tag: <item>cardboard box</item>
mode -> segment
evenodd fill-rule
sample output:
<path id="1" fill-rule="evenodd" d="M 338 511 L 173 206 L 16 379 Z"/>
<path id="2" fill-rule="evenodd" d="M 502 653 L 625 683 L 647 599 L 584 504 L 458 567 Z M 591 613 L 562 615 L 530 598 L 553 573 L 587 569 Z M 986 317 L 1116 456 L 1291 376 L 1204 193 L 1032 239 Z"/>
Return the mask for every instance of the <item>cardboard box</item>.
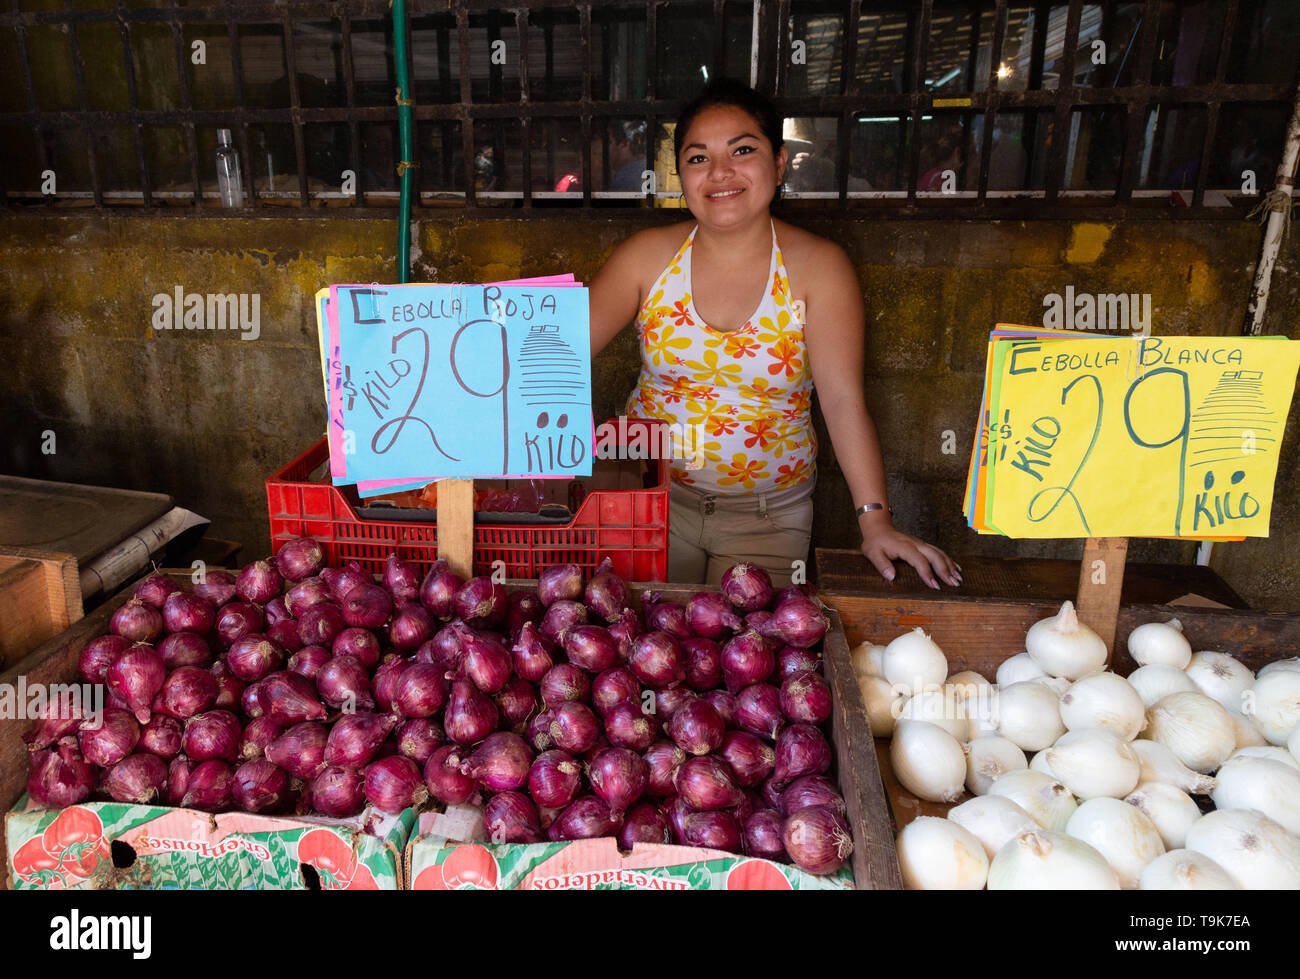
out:
<path id="1" fill-rule="evenodd" d="M 59 810 L 29 808 L 26 795 L 6 817 L 9 886 L 14 889 L 342 889 L 397 890 L 402 888 L 402 855 L 415 822 L 415 810 L 409 809 L 395 817 L 368 812 L 347 821 L 305 817 L 277 817 L 240 813 L 211 814 L 189 809 L 95 801 Z"/>

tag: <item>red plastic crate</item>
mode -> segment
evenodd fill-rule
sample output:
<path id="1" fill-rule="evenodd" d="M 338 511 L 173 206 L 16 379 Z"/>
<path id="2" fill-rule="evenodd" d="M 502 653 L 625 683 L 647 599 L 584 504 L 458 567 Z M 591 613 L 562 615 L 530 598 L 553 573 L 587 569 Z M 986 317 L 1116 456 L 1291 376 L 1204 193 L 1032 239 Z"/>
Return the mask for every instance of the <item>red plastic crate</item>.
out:
<path id="1" fill-rule="evenodd" d="M 474 574 L 491 574 L 493 562 L 504 561 L 509 578 L 534 578 L 548 565 L 574 562 L 588 575 L 608 556 L 618 574 L 628 581 L 665 581 L 667 569 L 669 493 L 669 459 L 647 459 L 655 483 L 651 488 L 631 490 L 591 490 L 570 523 L 541 525 L 474 523 Z M 309 483 L 309 475 L 328 459 L 328 444 L 323 438 L 266 480 L 272 552 L 294 538 L 308 535 L 321 543 L 331 566 L 355 561 L 372 574 L 381 574 L 386 557 L 396 548 L 400 557 L 426 569 L 437 559 L 437 538 L 435 522 L 369 519 L 359 516 L 348 492 L 327 482 Z M 644 427 L 648 444 L 660 444 L 659 423 L 628 418 L 625 428 L 629 435 Z"/>

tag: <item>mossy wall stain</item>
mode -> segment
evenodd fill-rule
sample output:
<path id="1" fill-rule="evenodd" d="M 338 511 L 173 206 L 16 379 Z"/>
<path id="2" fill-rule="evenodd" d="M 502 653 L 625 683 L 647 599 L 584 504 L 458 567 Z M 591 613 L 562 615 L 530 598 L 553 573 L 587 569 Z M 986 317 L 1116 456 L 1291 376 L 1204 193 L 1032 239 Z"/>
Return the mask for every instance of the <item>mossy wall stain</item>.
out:
<path id="1" fill-rule="evenodd" d="M 243 541 L 245 561 L 269 550 L 264 479 L 322 435 L 325 424 L 312 296 L 329 283 L 395 281 L 396 222 L 295 216 L 248 220 L 81 216 L 53 218 L 10 215 L 0 220 L 0 359 L 8 370 L 2 404 L 9 431 L 2 465 L 13 474 L 165 492 L 213 521 L 212 534 Z M 844 246 L 857 270 L 867 310 L 866 396 L 885 445 L 888 486 L 898 525 L 959 555 L 1078 557 L 1078 541 L 1017 541 L 971 534 L 959 509 L 982 382 L 988 329 L 996 322 L 1042 324 L 1045 295 L 1066 291 L 1151 293 L 1155 333 L 1230 336 L 1240 331 L 1260 235 L 1249 223 L 1140 221 L 1114 223 L 894 221 L 805 212 L 795 222 Z M 529 217 L 440 215 L 421 221 L 413 231 L 414 281 L 477 282 L 569 272 L 589 283 L 617 243 L 647 222 L 681 220 L 681 212 L 606 216 L 556 212 Z M 1293 407 L 1279 468 L 1271 538 L 1217 547 L 1214 565 L 1233 587 L 1258 606 L 1300 611 L 1300 530 L 1298 412 Z M 188 293 L 257 293 L 261 298 L 261 336 L 243 341 L 237 332 L 152 330 L 152 297 L 180 285 Z M 815 545 L 854 547 L 858 543 L 848 495 L 821 418 Z M 595 413 L 602 418 L 619 413 L 638 370 L 634 331 L 627 330 L 598 357 L 593 374 Z M 1296 337 L 1300 327 L 1299 238 L 1285 245 L 1274 280 L 1266 331 Z M 1191 562 L 1194 545 L 1135 539 L 1130 561 Z M 41 454 L 41 432 L 56 431 L 58 454 Z M 955 433 L 956 453 L 942 451 L 947 431 Z"/>

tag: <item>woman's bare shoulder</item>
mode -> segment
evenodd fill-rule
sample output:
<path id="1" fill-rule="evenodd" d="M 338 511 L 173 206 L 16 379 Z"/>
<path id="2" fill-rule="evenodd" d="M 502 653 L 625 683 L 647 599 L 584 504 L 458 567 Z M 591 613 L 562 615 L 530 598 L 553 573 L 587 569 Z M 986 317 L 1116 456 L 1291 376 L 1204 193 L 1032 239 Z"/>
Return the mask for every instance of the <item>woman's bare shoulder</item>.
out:
<path id="1" fill-rule="evenodd" d="M 778 219 L 776 223 L 777 236 L 792 285 L 800 292 L 802 283 L 823 281 L 828 277 L 842 276 L 846 269 L 851 269 L 851 263 L 843 248 L 837 243 Z"/>

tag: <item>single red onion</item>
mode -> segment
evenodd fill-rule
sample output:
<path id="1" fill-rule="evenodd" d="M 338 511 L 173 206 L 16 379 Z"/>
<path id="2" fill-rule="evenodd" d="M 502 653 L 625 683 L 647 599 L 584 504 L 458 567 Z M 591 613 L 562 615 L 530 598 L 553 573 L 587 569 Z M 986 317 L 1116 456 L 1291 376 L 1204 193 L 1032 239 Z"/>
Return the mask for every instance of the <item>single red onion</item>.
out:
<path id="1" fill-rule="evenodd" d="M 211 649 L 206 639 L 196 633 L 183 631 L 174 633 L 162 639 L 156 647 L 158 653 L 167 669 L 171 670 L 184 666 L 208 666 L 212 660 Z"/>
<path id="2" fill-rule="evenodd" d="M 593 794 L 579 798 L 569 805 L 550 826 L 547 832 L 548 838 L 553 841 L 564 841 L 611 836 L 617 832 L 621 821 L 614 815 L 605 801 Z"/>
<path id="3" fill-rule="evenodd" d="M 806 582 L 802 584 L 788 586 L 778 591 L 769 606 L 774 608 L 790 597 L 795 595 L 814 600 L 818 598 L 819 590 L 814 584 Z"/>
<path id="4" fill-rule="evenodd" d="M 499 714 L 495 703 L 468 680 L 457 679 L 452 681 L 443 719 L 444 729 L 449 739 L 458 744 L 474 744 L 484 739 L 498 727 Z"/>
<path id="5" fill-rule="evenodd" d="M 646 750 L 643 756 L 648 766 L 648 779 L 646 789 L 647 794 L 659 797 L 667 797 L 675 794 L 674 778 L 678 769 L 687 758 L 686 754 L 681 748 L 669 741 L 657 741 Z"/>
<path id="6" fill-rule="evenodd" d="M 315 645 L 309 645 L 301 648 L 290 657 L 286 665 L 287 669 L 308 679 L 315 680 L 324 666 L 334 658 L 334 654 L 323 646 Z"/>
<path id="7" fill-rule="evenodd" d="M 540 753 L 533 761 L 528 774 L 527 785 L 532 798 L 541 806 L 551 808 L 561 808 L 567 806 L 576 798 L 581 787 L 582 775 L 581 764 L 568 753 L 558 749 L 552 749 Z"/>
<path id="8" fill-rule="evenodd" d="M 778 689 L 768 684 L 756 684 L 743 690 L 737 695 L 734 721 L 741 728 L 774 741 L 783 723 L 783 716 L 780 709 L 780 693 Z"/>
<path id="9" fill-rule="evenodd" d="M 693 634 L 688 621 L 685 606 L 679 603 L 664 600 L 658 592 L 651 591 L 645 593 L 643 600 L 645 604 L 647 628 L 652 631 L 661 631 L 669 634 L 679 640 L 690 638 Z"/>
<path id="10" fill-rule="evenodd" d="M 373 578 L 364 571 L 358 562 L 352 561 L 347 566 L 338 568 L 325 567 L 321 570 L 320 576 L 326 583 L 330 590 L 331 597 L 335 603 L 342 604 L 350 591 L 358 585 L 363 584 L 374 585 Z"/>
<path id="11" fill-rule="evenodd" d="M 123 758 L 105 771 L 100 788 L 116 801 L 143 805 L 163 796 L 167 788 L 168 766 L 164 760 L 154 754 L 138 753 Z"/>
<path id="12" fill-rule="evenodd" d="M 565 702 L 585 702 L 591 695 L 591 676 L 577 666 L 566 663 L 554 665 L 542 678 L 540 684 L 540 697 L 547 708 L 554 709 Z"/>
<path id="13" fill-rule="evenodd" d="M 114 612 L 110 620 L 109 630 L 114 634 L 136 643 L 149 643 L 161 634 L 163 629 L 163 620 L 160 611 L 138 599 L 132 598 Z"/>
<path id="14" fill-rule="evenodd" d="M 342 615 L 345 625 L 358 628 L 377 629 L 385 625 L 393 611 L 393 601 L 386 589 L 367 581 L 355 585 L 346 595 L 342 604 Z"/>
<path id="15" fill-rule="evenodd" d="M 395 654 L 380 665 L 372 677 L 372 692 L 377 704 L 384 705 L 385 709 L 390 709 L 396 698 L 398 686 L 402 674 L 412 662 Z"/>
<path id="16" fill-rule="evenodd" d="M 235 805 L 245 811 L 274 813 L 288 809 L 293 796 L 289 775 L 266 758 L 245 761 L 235 770 L 232 785 L 232 794 Z"/>
<path id="17" fill-rule="evenodd" d="M 847 805 L 831 780 L 821 775 L 807 775 L 796 779 L 781 793 L 779 811 L 784 816 L 788 816 L 804 808 L 817 805 L 826 806 L 842 817 L 847 817 Z"/>
<path id="18" fill-rule="evenodd" d="M 259 560 L 242 569 L 236 580 L 236 593 L 243 601 L 259 604 L 264 604 L 279 595 L 283 591 L 284 580 L 279 571 L 267 561 Z"/>
<path id="19" fill-rule="evenodd" d="M 488 577 L 475 577 L 468 580 L 456 593 L 454 599 L 454 610 L 457 616 L 472 627 L 492 628 L 504 623 L 508 605 L 508 597 L 504 586 Z"/>
<path id="20" fill-rule="evenodd" d="M 214 759 L 195 764 L 188 777 L 186 789 L 180 803 L 183 807 L 212 812 L 228 810 L 233 801 L 234 769 L 226 761 Z"/>
<path id="21" fill-rule="evenodd" d="M 581 601 L 584 591 L 584 584 L 582 570 L 577 564 L 570 563 L 550 566 L 542 571 L 538 578 L 537 595 L 542 604 L 548 607 L 558 600 Z"/>
<path id="22" fill-rule="evenodd" d="M 594 625 L 579 625 L 569 629 L 564 636 L 563 647 L 566 655 L 571 663 L 590 673 L 598 673 L 611 667 L 618 662 L 618 643 L 606 628 Z"/>
<path id="23" fill-rule="evenodd" d="M 421 645 L 415 657 L 417 662 L 426 662 L 443 667 L 448 673 L 461 673 L 466 637 L 473 634 L 469 627 L 458 619 L 441 628 L 428 642 Z"/>
<path id="24" fill-rule="evenodd" d="M 380 662 L 382 655 L 381 645 L 377 637 L 369 630 L 352 627 L 342 630 L 334 639 L 330 649 L 334 656 L 345 655 L 354 657 L 368 670 L 374 670 Z"/>
<path id="25" fill-rule="evenodd" d="M 535 803 L 520 792 L 506 791 L 497 794 L 490 798 L 484 808 L 484 826 L 488 837 L 494 844 L 536 843 L 545 841 L 540 826 L 540 818 Z"/>
<path id="26" fill-rule="evenodd" d="M 759 785 L 771 776 L 775 768 L 776 755 L 773 747 L 753 733 L 733 730 L 726 732 L 718 753 L 732 768 L 737 783 L 747 788 Z"/>
<path id="27" fill-rule="evenodd" d="M 490 694 L 500 691 L 511 676 L 512 660 L 510 652 L 493 634 L 466 629 L 463 641 L 463 653 L 461 664 L 464 673 L 482 692 Z"/>
<path id="28" fill-rule="evenodd" d="M 764 639 L 769 648 L 776 654 L 783 648 L 788 648 L 780 640 L 765 634 L 767 623 L 772 619 L 772 612 L 765 610 L 759 610 L 748 614 L 744 620 L 746 630 L 757 631 Z"/>
<path id="29" fill-rule="evenodd" d="M 228 647 L 245 636 L 261 633 L 265 626 L 265 618 L 262 609 L 256 605 L 242 601 L 229 603 L 219 608 L 215 629 L 218 638 L 223 647 Z"/>
<path id="30" fill-rule="evenodd" d="M 106 674 L 113 661 L 131 646 L 130 641 L 118 635 L 104 635 L 91 640 L 82 650 L 79 660 L 79 673 L 84 680 L 91 683 L 106 683 Z"/>
<path id="31" fill-rule="evenodd" d="M 744 839 L 742 826 L 732 813 L 724 811 L 691 812 L 683 819 L 683 829 L 687 845 L 725 851 L 738 854 L 743 853 Z"/>
<path id="32" fill-rule="evenodd" d="M 685 660 L 680 641 L 666 631 L 657 630 L 643 634 L 634 640 L 628 661 L 628 667 L 642 683 L 656 689 L 671 687 L 685 680 Z"/>
<path id="33" fill-rule="evenodd" d="M 247 685 L 240 696 L 240 707 L 244 715 L 249 718 L 257 718 L 263 716 L 264 710 L 260 697 L 261 681 Z"/>
<path id="34" fill-rule="evenodd" d="M 180 586 L 166 575 L 156 571 L 137 582 L 132 591 L 132 597 L 137 599 L 161 611 L 168 597 L 173 594 L 181 591 Z"/>
<path id="35" fill-rule="evenodd" d="M 475 780 L 489 791 L 500 792 L 518 789 L 527 782 L 533 755 L 525 741 L 519 736 L 509 732 L 495 732 L 487 737 L 471 756 L 462 763 L 461 771 Z"/>
<path id="36" fill-rule="evenodd" d="M 818 601 L 796 594 L 788 597 L 774 608 L 772 618 L 763 626 L 763 636 L 777 639 L 788 645 L 800 648 L 810 648 L 822 639 L 829 627 L 829 621 L 824 614 Z"/>
<path id="37" fill-rule="evenodd" d="M 393 717 L 367 712 L 360 712 L 343 716 L 330 727 L 323 758 L 327 765 L 348 768 L 361 768 L 374 758 L 395 725 Z"/>
<path id="38" fill-rule="evenodd" d="M 350 624 L 346 621 L 345 612 L 331 601 L 312 606 L 303 612 L 298 621 L 300 638 L 303 645 L 318 645 L 330 647 L 337 636 Z"/>
<path id="39" fill-rule="evenodd" d="M 277 596 L 262 607 L 265 620 L 268 627 L 285 623 L 297 623 L 287 605 L 285 596 Z"/>
<path id="40" fill-rule="evenodd" d="M 643 713 L 639 705 L 624 702 L 616 705 L 605 714 L 604 721 L 606 737 L 612 745 L 640 752 L 648 751 L 658 733 L 659 727 L 654 721 Z"/>
<path id="41" fill-rule="evenodd" d="M 683 685 L 657 690 L 655 694 L 655 704 L 654 711 L 658 720 L 665 730 L 672 715 L 686 703 L 696 698 L 698 694 Z"/>
<path id="42" fill-rule="evenodd" d="M 396 552 L 392 552 L 387 557 L 382 578 L 383 587 L 393 596 L 395 603 L 408 602 L 415 602 L 419 601 L 421 581 L 418 568 L 414 563 L 402 560 Z"/>
<path id="43" fill-rule="evenodd" d="M 365 789 L 365 777 L 358 770 L 339 767 L 327 767 L 312 781 L 310 789 L 314 809 L 322 815 L 333 818 L 347 818 L 360 813 L 364 808 L 366 800 Z"/>
<path id="44" fill-rule="evenodd" d="M 166 679 L 166 666 L 154 648 L 143 643 L 136 643 L 123 652 L 115 659 L 106 672 L 106 679 L 109 690 L 116 693 L 136 717 L 137 721 L 142 724 L 149 720 L 153 700 Z"/>
<path id="45" fill-rule="evenodd" d="M 284 732 L 284 728 L 266 717 L 259 717 L 251 720 L 241 734 L 238 749 L 238 760 L 249 760 L 265 756 L 265 749 Z"/>
<path id="46" fill-rule="evenodd" d="M 418 765 L 423 766 L 434 751 L 445 743 L 446 739 L 444 731 L 438 722 L 428 718 L 412 718 L 403 722 L 396 732 L 399 753 L 415 761 Z"/>
<path id="47" fill-rule="evenodd" d="M 665 816 L 674 842 L 679 845 L 687 845 L 684 822 L 686 817 L 694 812 L 686 802 L 679 796 L 674 795 L 664 800 L 660 807 Z"/>
<path id="48" fill-rule="evenodd" d="M 697 691 L 703 692 L 715 689 L 722 683 L 723 675 L 721 653 L 721 646 L 711 638 L 694 637 L 681 643 L 684 656 L 686 673 L 685 680 L 687 685 Z"/>
<path id="49" fill-rule="evenodd" d="M 555 744 L 550 732 L 550 726 L 556 717 L 551 709 L 544 709 L 530 719 L 527 725 L 524 736 L 529 745 L 537 752 L 544 752 L 554 748 Z"/>
<path id="50" fill-rule="evenodd" d="M 785 863 L 789 861 L 783 842 L 784 817 L 773 809 L 759 809 L 750 815 L 744 824 L 744 834 L 745 852 L 752 857 Z"/>
<path id="51" fill-rule="evenodd" d="M 743 793 L 737 785 L 731 767 L 718 756 L 707 755 L 689 758 L 678 768 L 674 781 L 678 796 L 696 811 L 718 810 L 734 807 L 742 801 Z"/>
<path id="52" fill-rule="evenodd" d="M 235 676 L 246 682 L 255 682 L 282 668 L 285 661 L 284 649 L 264 634 L 250 634 L 232 643 L 226 655 L 226 662 Z"/>
<path id="53" fill-rule="evenodd" d="M 784 786 L 779 786 L 774 774 L 760 784 L 759 791 L 765 807 L 780 811 L 780 801 Z"/>
<path id="54" fill-rule="evenodd" d="M 824 773 L 830 770 L 832 758 L 831 748 L 819 729 L 809 724 L 795 723 L 782 729 L 776 743 L 776 764 L 774 773 L 777 785 L 783 788 L 799 776 Z"/>
<path id="55" fill-rule="evenodd" d="M 264 757 L 296 778 L 312 780 L 326 768 L 324 756 L 330 730 L 323 724 L 309 721 L 296 724 L 286 730 L 265 748 Z"/>
<path id="56" fill-rule="evenodd" d="M 743 612 L 750 612 L 762 609 L 768 606 L 773 596 L 773 588 L 770 576 L 765 570 L 751 563 L 741 562 L 729 568 L 723 575 L 721 581 L 721 593 L 733 607 Z"/>
<path id="57" fill-rule="evenodd" d="M 388 631 L 388 638 L 392 645 L 400 651 L 407 652 L 414 650 L 433 637 L 438 627 L 437 619 L 421 605 L 412 601 L 397 604 Z"/>
<path id="58" fill-rule="evenodd" d="M 832 711 L 831 690 L 826 681 L 817 673 L 805 672 L 787 678 L 780 688 L 780 703 L 782 712 L 788 721 L 818 724 L 830 718 Z"/>
<path id="59" fill-rule="evenodd" d="M 629 593 L 626 583 L 613 569 L 612 560 L 607 556 L 601 562 L 585 589 L 584 598 L 586 606 L 607 622 L 613 623 L 615 619 L 629 605 Z"/>
<path id="60" fill-rule="evenodd" d="M 430 664 L 414 663 L 403 670 L 395 685 L 391 709 L 403 717 L 410 718 L 433 717 L 448 701 L 449 684 L 441 668 Z"/>
<path id="61" fill-rule="evenodd" d="M 454 599 L 456 593 L 464 583 L 463 579 L 452 571 L 446 561 L 440 559 L 435 562 L 420 584 L 418 598 L 421 604 L 435 616 L 444 621 L 453 617 L 455 613 Z"/>
<path id="62" fill-rule="evenodd" d="M 727 641 L 722 647 L 721 658 L 723 673 L 727 689 L 734 694 L 749 686 L 765 682 L 775 669 L 775 658 L 771 650 L 757 632 L 746 631 Z"/>
<path id="63" fill-rule="evenodd" d="M 688 625 L 695 636 L 716 640 L 727 637 L 743 628 L 743 623 L 722 595 L 716 592 L 701 591 L 693 594 L 687 602 L 686 611 Z"/>
<path id="64" fill-rule="evenodd" d="M 241 729 L 238 719 L 229 710 L 215 709 L 192 717 L 185 722 L 183 734 L 183 750 L 192 761 L 199 762 L 215 759 L 237 760 Z"/>
<path id="65" fill-rule="evenodd" d="M 218 694 L 217 683 L 210 670 L 196 666 L 185 666 L 172 671 L 167 677 L 153 704 L 154 710 L 181 721 L 213 708 Z"/>
<path id="66" fill-rule="evenodd" d="M 77 738 L 82 756 L 88 763 L 107 769 L 133 752 L 140 738 L 140 726 L 130 712 L 114 708 L 105 708 L 97 724 L 88 720 L 81 723 Z"/>
<path id="67" fill-rule="evenodd" d="M 425 785 L 432 797 L 448 805 L 467 803 L 477 790 L 478 786 L 474 779 L 461 773 L 461 767 L 466 756 L 461 745 L 451 744 L 437 748 L 429 758 L 423 769 Z"/>
<path id="68" fill-rule="evenodd" d="M 610 668 L 598 675 L 592 683 L 591 702 L 599 713 L 606 715 L 617 705 L 626 703 L 634 705 L 639 711 L 642 703 L 642 688 L 635 675 L 625 668 Z"/>
<path id="69" fill-rule="evenodd" d="M 513 640 L 518 638 L 525 624 L 530 623 L 539 624 L 546 610 L 535 592 L 519 591 L 509 595 L 505 626 L 506 635 Z"/>
<path id="70" fill-rule="evenodd" d="M 723 719 L 709 703 L 699 698 L 686 702 L 668 720 L 667 733 L 674 742 L 690 755 L 706 755 L 720 747 L 726 732 Z"/>
<path id="71" fill-rule="evenodd" d="M 69 740 L 64 740 L 52 748 L 35 752 L 31 756 L 31 767 L 27 783 L 27 792 L 33 801 L 46 808 L 62 808 L 80 803 L 89 797 L 96 787 L 96 769 L 84 759 L 77 745 Z"/>
<path id="72" fill-rule="evenodd" d="M 820 654 L 811 650 L 803 649 L 791 646 L 783 646 L 777 655 L 777 668 L 775 682 L 783 682 L 790 677 L 803 673 L 810 672 L 818 674 L 822 673 L 822 659 Z"/>
<path id="73" fill-rule="evenodd" d="M 588 615 L 586 607 L 579 603 L 567 600 L 558 600 L 547 608 L 540 622 L 539 630 L 545 638 L 558 645 L 562 645 L 565 636 L 570 629 L 587 623 Z"/>
<path id="74" fill-rule="evenodd" d="M 633 608 L 626 608 L 613 619 L 608 627 L 610 633 L 614 638 L 617 644 L 619 661 L 625 663 L 630 656 L 632 644 L 636 637 L 645 631 L 639 615 Z"/>
<path id="75" fill-rule="evenodd" d="M 280 547 L 274 557 L 276 568 L 283 578 L 290 581 L 298 582 L 321 573 L 326 563 L 326 556 L 323 549 L 317 541 L 309 537 L 301 537 L 290 540 Z"/>
<path id="76" fill-rule="evenodd" d="M 790 858 L 800 869 L 813 874 L 830 874 L 839 869 L 851 855 L 854 845 L 847 823 L 832 809 L 826 806 L 813 806 L 801 809 L 787 817 L 783 826 L 782 841 Z"/>
<path id="77" fill-rule="evenodd" d="M 327 710 L 319 700 L 314 682 L 294 673 L 281 671 L 271 674 L 259 682 L 258 698 L 265 715 L 277 723 L 287 726 L 308 720 L 321 720 L 328 714 Z"/>
<path id="78" fill-rule="evenodd" d="M 168 632 L 191 632 L 203 634 L 208 633 L 215 624 L 216 612 L 214 607 L 207 599 L 181 591 L 177 591 L 168 596 L 162 607 L 161 613 L 164 626 Z"/>
<path id="79" fill-rule="evenodd" d="M 246 689 L 245 684 L 231 673 L 227 664 L 220 660 L 213 664 L 210 670 L 217 685 L 217 696 L 214 704 L 215 708 L 233 711 L 237 709 L 242 709 L 242 699 Z"/>
<path id="80" fill-rule="evenodd" d="M 363 664 L 351 655 L 334 656 L 319 670 L 314 679 L 320 698 L 324 703 L 335 708 L 353 710 L 360 708 L 369 710 L 375 707 L 370 685 L 370 676 Z M 312 776 L 297 776 L 304 779 Z"/>
<path id="81" fill-rule="evenodd" d="M 196 768 L 195 764 L 181 753 L 172 759 L 168 767 L 168 778 L 164 796 L 166 804 L 170 806 L 182 806 L 192 772 Z"/>
<path id="82" fill-rule="evenodd" d="M 735 726 L 734 722 L 738 701 L 737 697 L 724 690 L 719 689 L 709 691 L 701 695 L 702 699 L 709 703 L 719 714 L 728 728 Z"/>
<path id="83" fill-rule="evenodd" d="M 300 618 L 310 608 L 320 604 L 332 603 L 332 595 L 328 585 L 324 579 L 318 576 L 305 579 L 292 586 L 285 594 L 282 600 L 291 617 Z"/>
<path id="84" fill-rule="evenodd" d="M 47 704 L 42 717 L 38 718 L 32 728 L 22 736 L 30 752 L 46 749 L 55 744 L 64 737 L 76 736 L 83 721 L 83 714 L 81 710 L 69 711 L 70 716 L 60 716 L 59 706 Z M 128 710 L 127 716 L 131 716 Z"/>
<path id="85" fill-rule="evenodd" d="M 517 734 L 521 734 L 525 731 L 528 720 L 539 710 L 540 702 L 536 689 L 530 682 L 514 676 L 494 697 L 500 714 L 502 724 L 507 726 Z"/>
<path id="86" fill-rule="evenodd" d="M 194 588 L 195 594 L 210 601 L 215 608 L 219 609 L 236 598 L 236 575 L 224 570 L 215 569 L 206 571 L 203 576 L 203 580 L 197 583 Z"/>
<path id="87" fill-rule="evenodd" d="M 624 821 L 618 835 L 620 850 L 631 851 L 637 843 L 672 844 L 672 838 L 667 818 L 661 810 L 652 802 L 643 800 L 635 803 L 624 813 Z"/>
<path id="88" fill-rule="evenodd" d="M 600 731 L 600 725 L 594 713 L 584 704 L 573 701 L 565 701 L 552 709 L 553 717 L 550 727 L 550 733 L 556 747 L 576 755 L 589 751 L 595 744 Z"/>
<path id="89" fill-rule="evenodd" d="M 590 763 L 588 773 L 593 791 L 610 806 L 611 815 L 616 818 L 621 817 L 624 811 L 645 792 L 649 774 L 648 766 L 642 757 L 634 751 L 625 748 L 609 747 L 597 754 Z"/>

